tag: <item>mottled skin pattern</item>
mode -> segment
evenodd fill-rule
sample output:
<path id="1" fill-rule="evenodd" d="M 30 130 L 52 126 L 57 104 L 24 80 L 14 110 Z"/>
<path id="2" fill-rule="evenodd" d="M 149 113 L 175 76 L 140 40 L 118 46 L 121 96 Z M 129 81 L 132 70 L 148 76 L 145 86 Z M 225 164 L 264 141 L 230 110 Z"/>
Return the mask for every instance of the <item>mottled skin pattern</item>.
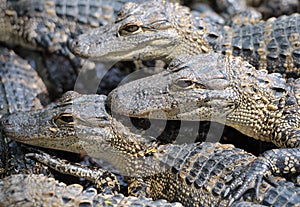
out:
<path id="1" fill-rule="evenodd" d="M 47 166 L 31 158 L 26 158 L 24 154 L 28 152 L 29 151 L 19 145 L 21 144 L 14 141 L 7 137 L 5 137 L 0 134 L 0 178 L 3 178 L 11 175 L 18 174 L 43 174 L 52 177 L 53 175 Z"/>
<path id="2" fill-rule="evenodd" d="M 95 9 L 101 1 L 93 2 L 89 1 L 89 3 L 83 2 L 76 4 L 72 1 L 0 1 L 1 12 L 0 25 L 1 25 L 0 36 L 1 41 L 10 44 L 16 44 L 35 49 L 45 50 L 52 53 L 59 53 L 72 57 L 66 46 L 66 41 L 69 35 L 76 35 L 84 30 L 85 26 L 78 27 L 81 23 L 86 24 L 90 24 L 90 26 L 99 26 L 95 18 L 99 13 L 93 13 L 88 9 Z M 46 157 L 46 163 L 60 171 L 68 172 L 69 171 L 74 174 L 73 169 L 77 173 L 88 172 L 81 170 L 84 168 L 77 168 L 50 158 Z M 55 124 L 63 125 L 68 128 L 68 122 L 72 122 L 67 114 L 57 117 Z M 275 199 L 269 202 L 283 202 L 286 200 L 291 204 L 296 203 L 296 201 L 292 196 L 287 199 Z M 72 204 L 74 195 L 64 197 L 62 205 L 71 200 L 68 204 Z M 141 153 L 148 157 L 153 152 L 152 148 Z M 21 190 L 26 190 L 32 186 L 36 187 L 36 184 L 26 185 L 29 184 L 25 181 L 26 187 L 22 187 Z M 12 178 L 16 182 L 10 190 L 19 183 L 24 182 L 25 178 L 20 180 Z M 80 24 L 70 24 L 65 27 L 65 21 L 75 21 Z M 283 197 L 287 197 L 289 190 L 282 191 Z M 75 199 L 84 204 L 88 204 L 89 202 L 85 203 L 81 198 Z M 9 2 L 9 9 L 6 8 L 6 2 Z M 274 193 L 282 192 L 276 188 Z M 49 128 L 55 134 L 55 128 Z M 45 189 L 47 195 L 49 196 L 51 193 Z M 44 155 L 42 155 L 40 161 L 43 162 Z M 38 155 L 34 155 L 35 158 L 39 160 Z M 44 195 L 37 198 L 41 198 L 45 199 Z M 291 192 L 296 190 L 293 186 Z M 43 186 L 43 180 L 39 184 Z M 41 186 L 38 190 L 44 190 Z M 246 205 L 245 203 L 239 204 L 235 205 Z M 254 206 L 251 202 L 248 206 Z M 20 197 L 24 200 L 29 198 Z M 23 108 L 17 106 L 15 109 Z M 291 157 L 288 153 L 284 155 Z M 66 147 L 62 144 L 61 148 Z M 22 99 L 22 96 L 16 97 Z M 109 7 L 107 11 L 111 11 Z M 9 99 L 13 97 L 5 97 Z M 64 142 L 68 143 L 68 139 Z M 16 167 L 20 167 L 18 163 Z M 282 186 L 286 186 L 285 182 Z M 20 71 L 15 73 L 17 75 Z M 24 62 L 24 65 L 28 64 Z M 19 172 L 23 172 L 21 169 Z M 29 103 L 29 108 L 31 107 Z M 20 67 L 21 65 L 16 66 Z M 87 198 L 91 199 L 92 197 Z"/>
<path id="3" fill-rule="evenodd" d="M 71 35 L 69 29 L 76 26 L 71 17 L 81 17 L 72 11 L 78 9 L 77 5 L 70 6 L 65 2 L 57 1 L 55 6 L 53 1 L 10 1 L 16 10 L 10 10 L 6 8 L 3 1 L 1 1 L 0 8 L 1 9 L 0 20 L 1 24 L 0 39 L 7 44 L 15 44 L 20 45 L 37 50 L 49 50 L 49 52 L 62 52 L 66 35 Z M 12 113 L 20 111 L 26 111 L 34 109 L 41 109 L 44 105 L 48 103 L 48 93 L 46 87 L 37 73 L 26 60 L 23 59 L 10 50 L 1 46 L 0 63 L 0 117 L 8 113 Z M 0 178 L 15 174 L 38 174 L 42 173 L 49 176 L 54 176 L 49 172 L 49 168 L 27 156 L 25 159 L 24 153 L 28 153 L 28 150 L 19 146 L 16 142 L 7 137 L 0 134 Z M 106 171 L 85 169 L 81 167 L 78 172 L 76 166 L 72 166 L 61 160 L 56 160 L 55 164 L 59 163 L 61 167 L 55 169 L 60 172 L 75 175 L 80 174 L 81 177 L 93 178 L 97 179 L 95 182 L 97 189 L 106 193 L 119 188 L 115 175 Z M 16 192 L 15 196 L 19 196 L 16 191 L 18 187 L 22 190 L 27 189 L 23 186 L 10 186 L 10 189 L 2 189 Z M 38 191 L 43 191 L 43 188 L 38 189 L 34 182 L 31 186 L 26 186 L 28 189 L 33 188 Z M 146 199 L 132 203 L 134 204 L 150 202 Z M 112 9 L 112 5 L 105 4 L 105 9 Z M 81 25 L 76 32 L 80 32 L 81 28 L 89 27 L 85 25 Z M 55 15 L 51 9 L 58 9 L 58 13 Z M 36 198 L 45 201 L 44 195 Z M 51 188 L 47 190 L 43 193 L 51 193 Z M 82 9 L 86 2 L 82 2 L 80 8 Z M 57 16 L 72 19 L 59 19 Z M 52 206 L 51 202 L 43 204 L 45 205 Z M 130 199 L 123 204 L 130 204 Z M 63 12 L 71 12 L 64 16 Z M 96 4 L 104 4 L 104 3 L 97 1 Z M 30 199 L 24 197 L 16 199 Z M 11 17 L 11 22 L 6 18 Z M 70 191 L 70 198 L 77 195 L 71 195 Z M 110 18 L 110 16 L 104 16 L 104 18 Z M 89 24 L 86 22 L 80 22 L 83 24 Z M 97 8 L 91 5 L 92 9 Z M 89 174 L 93 173 L 94 178 Z M 78 202 L 85 202 L 78 199 Z M 43 186 L 43 182 L 38 185 Z M 84 20 L 82 17 L 79 22 Z M 56 38 L 51 40 L 47 38 Z M 59 192 L 56 192 L 59 198 Z M 99 14 L 93 13 L 97 16 Z M 21 205 L 20 203 L 15 206 Z M 81 15 L 83 14 L 81 9 Z M 46 8 L 41 7 L 46 6 Z"/>
<path id="4" fill-rule="evenodd" d="M 226 206 L 236 200 L 258 202 L 265 205 L 274 205 L 279 204 L 285 206 L 299 204 L 299 187 L 277 177 L 274 181 L 277 185 L 273 186 L 264 180 L 260 180 L 264 174 L 270 176 L 272 169 L 277 169 L 282 173 L 285 166 L 279 166 L 269 158 L 278 153 L 275 149 L 258 158 L 240 149 L 235 148 L 231 145 L 224 145 L 217 143 L 190 144 L 176 145 L 171 144 L 160 145 L 152 138 L 145 138 L 132 133 L 125 127 L 106 112 L 105 107 L 106 97 L 97 95 L 79 95 L 73 92 L 68 92 L 57 104 L 42 110 L 13 114 L 2 118 L 3 129 L 6 134 L 21 142 L 38 146 L 75 152 L 86 152 L 92 157 L 105 160 L 112 164 L 121 174 L 131 177 L 131 182 L 129 186 L 129 192 L 135 195 L 150 197 L 154 199 L 164 198 L 171 202 L 177 201 L 186 206 Z M 228 184 L 235 182 L 233 178 L 240 173 L 249 175 L 247 171 L 243 171 L 248 164 L 254 169 L 254 179 L 240 189 L 236 190 L 234 186 L 232 190 L 228 189 Z M 253 190 L 244 192 L 248 189 L 255 187 L 256 174 L 258 177 L 259 201 L 253 199 L 254 194 Z M 45 163 L 49 161 L 43 154 L 31 154 L 37 159 Z M 283 152 L 285 158 L 291 157 L 290 151 Z M 266 159 L 271 161 L 266 164 L 262 163 Z M 232 197 L 223 195 L 232 192 Z M 139 185 L 142 178 L 144 186 Z M 235 206 L 244 205 L 236 202 Z M 238 185 L 242 183 L 242 180 L 238 180 Z"/>
<path id="5" fill-rule="evenodd" d="M 49 178 L 42 175 L 23 175 L 21 174 L 8 177 L 4 179 L 0 180 L 0 205 L 3 206 L 83 206 L 106 207 L 132 206 L 163 207 L 181 207 L 182 205 L 178 203 L 168 203 L 164 200 L 153 201 L 147 198 L 126 197 L 121 194 L 112 195 L 114 194 L 97 194 L 97 189 L 91 188 L 83 191 L 83 187 L 77 184 L 67 185 L 57 181 L 52 178 Z"/>
<path id="6" fill-rule="evenodd" d="M 299 25 L 300 18 L 298 14 L 271 19 L 242 27 L 236 26 L 231 27 L 208 22 L 200 18 L 194 18 L 188 8 L 175 3 L 162 3 L 158 1 L 151 1 L 140 4 L 130 3 L 123 6 L 115 22 L 106 26 L 98 28 L 79 36 L 70 45 L 71 50 L 77 55 L 93 59 L 105 61 L 113 61 L 139 59 L 162 59 L 170 61 L 181 54 L 194 55 L 211 51 L 216 51 L 228 55 L 241 56 L 243 59 L 248 61 L 258 69 L 268 69 L 269 72 L 279 72 L 289 77 L 294 77 L 299 76 L 299 56 L 300 52 Z"/>

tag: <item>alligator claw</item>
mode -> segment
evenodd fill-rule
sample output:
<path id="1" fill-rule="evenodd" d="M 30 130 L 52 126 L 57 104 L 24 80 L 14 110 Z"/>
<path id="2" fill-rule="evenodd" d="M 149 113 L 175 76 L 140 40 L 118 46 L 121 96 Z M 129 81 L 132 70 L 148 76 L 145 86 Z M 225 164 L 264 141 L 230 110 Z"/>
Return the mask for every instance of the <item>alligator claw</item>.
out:
<path id="1" fill-rule="evenodd" d="M 245 170 L 231 183 L 229 187 L 225 190 L 224 197 L 227 197 L 229 194 L 229 192 L 234 192 L 232 191 L 236 190 L 234 195 L 232 195 L 232 198 L 229 203 L 229 206 L 234 202 L 240 198 L 246 191 L 252 188 L 255 188 L 256 199 L 259 199 L 259 188 L 262 182 L 262 180 L 265 176 L 268 180 L 272 181 L 271 168 L 266 159 L 262 158 L 258 158 L 253 162 L 251 162 Z"/>
<path id="2" fill-rule="evenodd" d="M 278 184 L 275 179 L 273 175 L 272 174 L 269 174 L 265 175 L 265 177 L 270 184 L 274 186 L 278 186 Z"/>

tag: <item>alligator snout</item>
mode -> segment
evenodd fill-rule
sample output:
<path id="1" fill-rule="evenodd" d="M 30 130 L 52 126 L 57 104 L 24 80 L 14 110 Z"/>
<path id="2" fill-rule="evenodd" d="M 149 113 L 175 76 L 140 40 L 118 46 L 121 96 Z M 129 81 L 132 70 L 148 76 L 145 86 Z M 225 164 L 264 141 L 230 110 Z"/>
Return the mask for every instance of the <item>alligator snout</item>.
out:
<path id="1" fill-rule="evenodd" d="M 0 122 L 0 127 L 2 128 L 4 126 L 11 125 L 13 120 L 9 119 L 9 116 L 7 115 L 3 115 L 5 116 L 1 117 Z"/>
<path id="2" fill-rule="evenodd" d="M 5 135 L 9 135 L 13 130 L 14 122 L 15 124 L 16 120 L 14 120 L 11 116 L 7 114 L 8 115 L 4 115 L 0 120 L 0 128 L 3 134 L 4 133 Z"/>
<path id="3" fill-rule="evenodd" d="M 38 130 L 39 127 L 37 123 L 38 122 L 37 117 L 29 116 L 25 116 L 25 112 L 17 112 L 19 113 L 15 113 L 4 115 L 0 120 L 0 124 L 2 133 L 12 139 L 25 140 L 29 138 L 34 135 L 33 132 Z"/>
<path id="4" fill-rule="evenodd" d="M 79 36 L 73 39 L 69 38 L 67 42 L 68 47 L 72 53 L 78 56 L 84 57 L 88 58 L 89 57 L 88 53 L 89 47 L 90 46 L 83 41 L 82 40 L 82 36 Z"/>

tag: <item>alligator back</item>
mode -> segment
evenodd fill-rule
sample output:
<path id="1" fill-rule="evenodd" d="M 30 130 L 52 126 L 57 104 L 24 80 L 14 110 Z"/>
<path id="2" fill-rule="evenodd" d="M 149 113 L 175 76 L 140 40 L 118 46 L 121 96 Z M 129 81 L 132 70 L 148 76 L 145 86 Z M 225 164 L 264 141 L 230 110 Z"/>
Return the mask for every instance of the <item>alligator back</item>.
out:
<path id="1" fill-rule="evenodd" d="M 27 61 L 22 59 L 14 53 L 14 52 L 4 48 L 1 48 L 2 53 L 0 55 L 0 105 L 1 103 L 0 117 L 4 114 L 8 113 L 12 113 L 18 111 L 25 111 L 42 108 L 42 105 L 47 103 L 48 92 L 44 84 L 34 69 L 29 65 Z"/>
<path id="2" fill-rule="evenodd" d="M 294 14 L 289 16 L 282 16 L 277 18 L 272 18 L 266 21 L 262 21 L 256 24 L 241 27 L 237 26 L 234 26 L 226 32 L 225 42 L 229 44 L 222 44 L 222 53 L 229 55 L 240 56 L 249 62 L 258 69 L 266 69 L 270 72 L 277 72 L 285 75 L 288 77 L 299 77 L 300 73 L 300 19 L 300 14 Z"/>
<path id="3" fill-rule="evenodd" d="M 230 202 L 230 197 L 224 197 L 224 193 L 229 183 L 252 161 L 257 158 L 241 149 L 236 148 L 232 145 L 224 145 L 217 143 L 207 143 L 198 144 L 166 145 L 159 148 L 157 151 L 165 153 L 160 161 L 160 166 L 164 166 L 166 171 L 149 177 L 151 185 L 151 197 L 155 199 L 160 198 L 165 198 L 172 202 L 177 201 L 181 202 L 184 206 L 227 206 Z M 286 206 L 299 204 L 299 197 L 300 187 L 281 178 L 277 177 L 275 179 L 278 186 L 273 186 L 264 180 L 260 188 L 259 201 L 254 201 L 255 193 L 254 189 L 247 191 L 239 201 L 252 201 L 252 207 L 256 203 L 271 206 Z M 235 191 L 230 193 L 234 195 Z"/>

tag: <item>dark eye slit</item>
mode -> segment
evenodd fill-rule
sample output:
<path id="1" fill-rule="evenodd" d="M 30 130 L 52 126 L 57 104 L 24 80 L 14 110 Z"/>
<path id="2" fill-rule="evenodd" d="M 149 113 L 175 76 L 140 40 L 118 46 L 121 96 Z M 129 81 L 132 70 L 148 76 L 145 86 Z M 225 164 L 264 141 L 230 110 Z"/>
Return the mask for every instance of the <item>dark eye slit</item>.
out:
<path id="1" fill-rule="evenodd" d="M 124 30 L 128 32 L 134 32 L 138 30 L 139 28 L 139 26 L 135 25 L 127 25 L 129 26 L 125 26 Z"/>
<path id="2" fill-rule="evenodd" d="M 180 79 L 176 81 L 176 85 L 179 87 L 184 88 L 188 87 L 194 84 L 194 82 L 190 80 L 186 79 Z"/>
<path id="3" fill-rule="evenodd" d="M 63 121 L 69 123 L 74 122 L 74 120 L 72 116 L 70 115 L 63 115 L 59 118 Z"/>

